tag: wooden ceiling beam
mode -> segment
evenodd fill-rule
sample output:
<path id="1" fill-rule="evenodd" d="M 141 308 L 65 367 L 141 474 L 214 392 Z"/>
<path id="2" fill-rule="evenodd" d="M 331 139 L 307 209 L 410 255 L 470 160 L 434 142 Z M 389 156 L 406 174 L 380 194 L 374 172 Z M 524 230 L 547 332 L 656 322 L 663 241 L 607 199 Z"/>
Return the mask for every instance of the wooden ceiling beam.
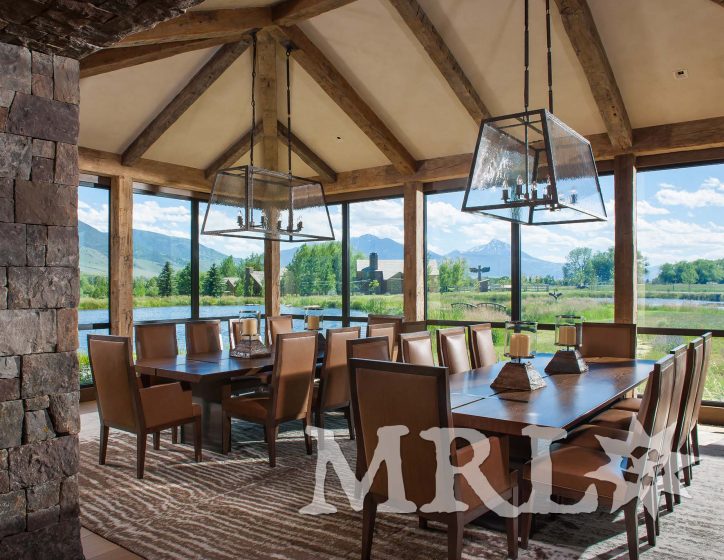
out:
<path id="1" fill-rule="evenodd" d="M 484 119 L 490 118 L 490 113 L 453 54 L 434 25 L 416 0 L 389 0 L 390 4 L 395 8 L 407 26 L 417 39 L 440 72 L 463 106 L 478 126 Z"/>
<path id="2" fill-rule="evenodd" d="M 234 36 L 227 36 L 216 38 L 202 39 L 129 47 L 120 47 L 101 50 L 80 60 L 80 77 L 85 78 L 146 63 L 164 59 L 184 53 L 218 46 L 227 43 L 240 41 L 244 36 L 238 34 Z"/>
<path id="3" fill-rule="evenodd" d="M 556 0 L 565 29 L 588 81 L 612 145 L 617 149 L 623 151 L 630 150 L 633 144 L 632 127 L 622 97 L 591 12 L 586 0 Z"/>
<path id="4" fill-rule="evenodd" d="M 267 26 L 272 24 L 270 8 L 241 8 L 233 9 L 188 12 L 181 16 L 159 24 L 152 29 L 128 36 L 115 45 L 118 47 L 126 47 L 161 43 L 234 36 Z"/>
<path id="5" fill-rule="evenodd" d="M 252 131 L 250 130 L 246 133 L 230 146 L 205 170 L 205 177 L 210 178 L 214 176 L 219 170 L 231 167 L 243 156 L 250 151 L 252 139 Z M 254 129 L 254 145 L 258 144 L 262 138 L 262 123 L 258 122 Z"/>
<path id="6" fill-rule="evenodd" d="M 333 182 L 337 181 L 337 173 L 320 157 L 310 148 L 295 135 L 292 132 L 291 139 L 291 146 L 292 150 L 300 159 L 317 173 L 319 177 L 324 183 Z M 277 132 L 279 140 L 286 146 L 288 146 L 288 129 L 282 122 L 278 122 L 278 127 Z"/>
<path id="7" fill-rule="evenodd" d="M 296 25 L 289 27 L 273 27 L 274 32 L 281 43 L 291 43 L 295 49 L 292 54 L 294 59 L 317 83 L 328 95 L 355 123 L 401 173 L 412 173 L 416 170 L 418 163 L 378 116 L 320 50 Z"/>
<path id="8" fill-rule="evenodd" d="M 223 73 L 234 62 L 245 52 L 249 45 L 247 39 L 239 42 L 223 45 L 174 98 L 151 122 L 136 138 L 123 153 L 122 160 L 124 165 L 134 165 L 142 156 L 193 104 Z"/>
<path id="9" fill-rule="evenodd" d="M 289 26 L 344 6 L 351 3 L 356 0 L 288 0 L 272 7 L 272 18 L 275 24 Z"/>

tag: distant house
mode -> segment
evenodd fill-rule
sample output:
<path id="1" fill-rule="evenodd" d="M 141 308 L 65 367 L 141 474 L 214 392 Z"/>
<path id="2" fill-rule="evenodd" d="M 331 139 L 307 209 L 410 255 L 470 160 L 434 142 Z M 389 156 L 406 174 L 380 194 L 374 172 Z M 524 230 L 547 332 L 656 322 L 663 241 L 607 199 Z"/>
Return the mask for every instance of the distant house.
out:
<path id="1" fill-rule="evenodd" d="M 253 297 L 258 297 L 263 295 L 264 277 L 264 272 L 246 268 L 246 274 L 247 286 L 250 286 L 246 294 Z M 236 295 L 238 286 L 242 279 L 238 277 L 223 277 L 224 287 L 224 295 Z"/>
<path id="2" fill-rule="evenodd" d="M 224 295 L 234 295 L 236 292 L 236 287 L 240 279 L 237 277 L 223 277 L 224 287 Z"/>
<path id="3" fill-rule="evenodd" d="M 362 292 L 370 292 L 370 283 L 375 280 L 379 283 L 375 291 L 376 293 L 391 294 L 398 294 L 402 293 L 404 278 L 404 260 L 400 259 L 386 259 L 380 260 L 377 253 L 373 252 L 369 254 L 369 259 L 358 259 L 356 263 L 356 277 L 357 283 Z M 430 260 L 428 263 L 428 278 L 439 276 L 438 268 L 438 264 L 436 260 Z"/>

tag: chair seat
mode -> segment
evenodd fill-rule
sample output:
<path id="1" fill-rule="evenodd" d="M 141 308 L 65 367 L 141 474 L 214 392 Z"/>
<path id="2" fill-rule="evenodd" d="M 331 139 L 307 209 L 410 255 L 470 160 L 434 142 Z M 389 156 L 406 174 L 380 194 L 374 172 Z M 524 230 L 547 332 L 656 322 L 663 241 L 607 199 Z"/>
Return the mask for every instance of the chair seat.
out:
<path id="1" fill-rule="evenodd" d="M 258 395 L 255 394 L 251 396 L 246 396 L 234 397 L 225 401 L 223 405 L 224 410 L 231 416 L 245 419 L 249 419 L 263 421 L 268 418 L 269 412 L 272 406 L 272 400 L 270 396 Z"/>
<path id="2" fill-rule="evenodd" d="M 193 416 L 196 417 L 200 417 L 202 414 L 202 408 L 200 404 L 196 403 L 192 403 L 192 408 Z"/>
<path id="3" fill-rule="evenodd" d="M 640 410 L 642 399 L 637 397 L 635 398 L 627 398 L 622 400 L 615 404 L 612 408 L 616 409 L 632 411 L 633 412 L 637 412 Z"/>
<path id="4" fill-rule="evenodd" d="M 562 444 L 574 445 L 594 449 L 602 449 L 602 445 L 599 438 L 607 438 L 622 441 L 626 441 L 631 433 L 627 431 L 605 425 L 585 424 L 571 431 Z"/>
<path id="5" fill-rule="evenodd" d="M 624 410 L 612 408 L 601 413 L 592 420 L 592 424 L 598 424 L 628 431 L 637 413 L 629 410 Z"/>
<path id="6" fill-rule="evenodd" d="M 599 496 L 611 500 L 617 487 L 625 481 L 620 459 L 611 461 L 611 457 L 602 451 L 574 445 L 562 445 L 551 451 L 550 458 L 552 465 L 552 487 L 564 489 L 574 492 L 585 493 L 593 484 Z M 528 462 L 524 469 L 523 475 L 526 480 L 532 481 L 542 484 L 548 484 L 546 472 L 537 473 Z M 548 469 L 538 469 L 544 471 Z"/>

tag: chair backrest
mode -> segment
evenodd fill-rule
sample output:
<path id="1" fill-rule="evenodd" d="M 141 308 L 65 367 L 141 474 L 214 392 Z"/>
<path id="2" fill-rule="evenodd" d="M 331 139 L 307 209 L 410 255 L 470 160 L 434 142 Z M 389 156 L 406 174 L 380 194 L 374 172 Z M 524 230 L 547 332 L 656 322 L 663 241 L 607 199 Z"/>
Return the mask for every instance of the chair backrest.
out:
<path id="1" fill-rule="evenodd" d="M 126 337 L 99 335 L 88 335 L 88 348 L 92 377 L 96 389 L 98 410 L 103 424 L 109 426 L 133 432 L 140 430 L 141 412 L 140 400 L 133 361 L 130 340 Z"/>
<path id="2" fill-rule="evenodd" d="M 230 349 L 234 349 L 239 343 L 241 339 L 242 324 L 240 319 L 229 319 L 228 329 L 229 333 L 229 337 Z"/>
<path id="3" fill-rule="evenodd" d="M 358 452 L 361 456 L 360 465 L 367 471 L 378 444 L 378 429 L 388 426 L 406 426 L 410 433 L 400 439 L 401 467 L 406 498 L 416 504 L 418 508 L 432 500 L 435 494 L 435 477 L 437 465 L 434 442 L 420 438 L 420 432 L 435 427 L 447 428 L 452 426 L 450 409 L 448 377 L 445 367 L 430 367 L 372 360 L 351 359 L 350 364 L 352 406 L 358 438 Z M 380 470 L 371 485 L 371 493 L 383 501 L 389 497 L 386 470 Z"/>
<path id="4" fill-rule="evenodd" d="M 276 420 L 303 418 L 311 408 L 312 389 L 317 359 L 317 332 L 306 332 L 282 333 L 277 335 L 275 347 L 275 361 L 272 376 L 273 405 L 272 411 Z"/>
<path id="5" fill-rule="evenodd" d="M 277 335 L 291 333 L 293 332 L 293 317 L 290 315 L 281 315 L 279 316 L 273 316 L 267 317 L 266 341 L 268 345 L 274 344 Z"/>
<path id="6" fill-rule="evenodd" d="M 687 353 L 686 368 L 682 393 L 682 399 L 677 421 L 674 440 L 672 444 L 673 450 L 677 451 L 682 448 L 693 426 L 692 421 L 693 415 L 696 408 L 695 404 L 698 393 L 698 386 L 703 364 L 704 346 L 703 338 L 700 337 L 693 340 L 689 343 Z"/>
<path id="7" fill-rule="evenodd" d="M 692 416 L 690 431 L 694 428 L 698 422 L 701 407 L 705 388 L 706 380 L 709 368 L 712 346 L 712 332 L 708 332 L 702 335 L 703 343 L 703 352 L 702 363 L 698 383 L 697 393 Z"/>
<path id="8" fill-rule="evenodd" d="M 425 366 L 435 366 L 431 336 L 429 331 L 422 331 L 424 332 L 404 333 L 399 335 L 401 358 L 403 363 Z"/>
<path id="9" fill-rule="evenodd" d="M 326 349 L 324 362 L 320 376 L 320 382 L 319 405 L 322 409 L 342 406 L 350 401 L 349 379 L 347 353 L 347 341 L 359 339 L 361 327 L 348 327 L 346 328 L 330 329 L 326 330 Z"/>
<path id="10" fill-rule="evenodd" d="M 581 352 L 584 357 L 610 357 L 635 359 L 636 355 L 636 325 L 621 323 L 598 323 L 584 322 L 582 326 L 582 345 Z"/>
<path id="11" fill-rule="evenodd" d="M 392 315 L 370 314 L 368 316 L 368 326 L 373 325 L 388 324 L 392 323 L 395 327 L 394 334 L 392 341 L 391 357 L 393 361 L 397 361 L 398 349 L 397 344 L 398 336 L 402 331 L 403 317 Z M 376 335 L 371 335 L 368 330 L 367 336 L 378 336 Z"/>
<path id="12" fill-rule="evenodd" d="M 675 435 L 676 426 L 681 408 L 684 404 L 684 398 L 683 393 L 686 374 L 687 350 L 687 345 L 683 344 L 671 350 L 670 354 L 674 356 L 673 389 L 669 408 L 667 412 L 667 432 L 663 450 L 667 455 L 672 449 L 672 445 Z"/>
<path id="13" fill-rule="evenodd" d="M 465 331 L 465 327 L 452 327 L 454 328 L 440 329 L 437 332 L 438 354 L 439 364 L 448 368 L 449 373 L 454 374 L 471 370 Z"/>
<path id="14" fill-rule="evenodd" d="M 390 360 L 389 342 L 387 337 L 368 337 L 347 341 L 347 356 L 348 360 L 352 358 L 367 359 L 386 361 Z"/>
<path id="15" fill-rule="evenodd" d="M 412 333 L 423 332 L 427 330 L 427 326 L 426 321 L 403 321 L 401 327 L 400 333 Z"/>
<path id="16" fill-rule="evenodd" d="M 635 435 L 632 452 L 637 448 L 642 447 L 654 450 L 660 454 L 663 448 L 665 431 L 674 384 L 675 361 L 673 355 L 667 355 L 655 363 L 653 370 L 649 376 L 640 409 L 637 415 L 638 425 L 633 427 Z M 642 470 L 644 465 L 639 465 Z"/>
<path id="17" fill-rule="evenodd" d="M 220 352 L 223 350 L 223 346 L 220 329 L 220 320 L 199 320 L 185 323 L 186 350 L 188 354 L 199 354 Z"/>
<path id="18" fill-rule="evenodd" d="M 395 341 L 398 331 L 393 323 L 380 323 L 378 324 L 374 324 L 368 325 L 367 332 L 367 337 L 384 337 L 388 339 L 389 350 L 389 354 L 392 360 L 396 361 L 395 348 Z"/>
<path id="19" fill-rule="evenodd" d="M 489 366 L 495 364 L 498 360 L 493 341 L 492 334 L 492 327 L 490 323 L 471 325 L 468 327 L 469 331 L 469 337 L 470 353 L 473 368 L 477 368 Z"/>
<path id="20" fill-rule="evenodd" d="M 156 324 L 135 325 L 135 340 L 136 356 L 138 360 L 175 357 L 178 353 L 178 346 L 175 323 L 154 323 Z"/>

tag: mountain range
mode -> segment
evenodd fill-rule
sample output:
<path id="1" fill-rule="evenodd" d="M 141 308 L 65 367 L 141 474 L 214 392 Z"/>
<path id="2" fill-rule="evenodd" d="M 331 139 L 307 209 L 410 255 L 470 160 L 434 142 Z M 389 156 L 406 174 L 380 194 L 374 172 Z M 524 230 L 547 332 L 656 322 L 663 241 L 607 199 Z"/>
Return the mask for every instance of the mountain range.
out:
<path id="1" fill-rule="evenodd" d="M 177 270 L 184 267 L 190 260 L 190 240 L 134 229 L 134 276 L 152 277 L 158 274 L 167 260 Z M 464 258 L 471 267 L 491 267 L 485 276 L 498 277 L 510 275 L 510 244 L 494 239 L 489 242 L 464 251 L 453 251 L 444 255 L 428 251 L 428 257 L 439 262 L 446 258 Z M 82 273 L 105 275 L 108 270 L 108 235 L 83 222 L 79 222 L 80 261 Z M 351 238 L 352 249 L 366 256 L 375 251 L 381 260 L 405 258 L 403 245 L 389 238 L 380 238 L 370 234 Z M 543 260 L 522 252 L 522 270 L 526 276 L 552 276 L 558 279 L 562 277 L 562 264 Z M 212 264 L 221 262 L 227 255 L 200 243 L 199 251 L 201 271 L 206 271 Z M 280 252 L 280 263 L 282 267 L 288 266 L 300 246 L 294 245 Z"/>

